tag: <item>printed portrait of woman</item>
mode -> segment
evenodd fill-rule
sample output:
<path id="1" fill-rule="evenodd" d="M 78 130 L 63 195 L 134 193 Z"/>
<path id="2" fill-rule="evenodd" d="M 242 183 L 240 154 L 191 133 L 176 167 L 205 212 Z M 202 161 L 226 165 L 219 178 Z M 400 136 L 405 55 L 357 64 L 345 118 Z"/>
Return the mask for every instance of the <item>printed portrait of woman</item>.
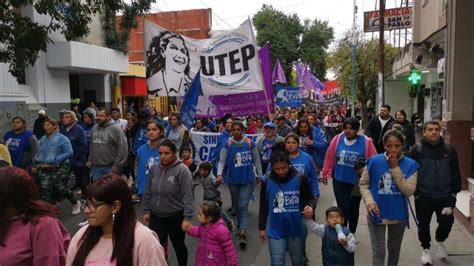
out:
<path id="1" fill-rule="evenodd" d="M 184 96 L 192 81 L 192 79 L 189 75 L 190 70 L 189 53 L 183 38 L 179 35 L 168 31 L 164 31 L 158 36 L 153 38 L 146 53 L 147 57 L 147 68 L 146 72 L 148 81 L 148 92 L 153 95 L 160 96 Z"/>

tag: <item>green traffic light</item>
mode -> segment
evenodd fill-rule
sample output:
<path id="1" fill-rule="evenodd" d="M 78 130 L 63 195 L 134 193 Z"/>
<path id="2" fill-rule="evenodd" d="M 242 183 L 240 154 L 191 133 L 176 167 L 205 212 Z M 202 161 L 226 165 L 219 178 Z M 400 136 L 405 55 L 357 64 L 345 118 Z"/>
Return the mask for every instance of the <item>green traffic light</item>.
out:
<path id="1" fill-rule="evenodd" d="M 418 72 L 412 71 L 409 77 L 408 76 L 408 80 L 412 85 L 416 85 L 419 84 L 421 79 L 421 75 Z"/>

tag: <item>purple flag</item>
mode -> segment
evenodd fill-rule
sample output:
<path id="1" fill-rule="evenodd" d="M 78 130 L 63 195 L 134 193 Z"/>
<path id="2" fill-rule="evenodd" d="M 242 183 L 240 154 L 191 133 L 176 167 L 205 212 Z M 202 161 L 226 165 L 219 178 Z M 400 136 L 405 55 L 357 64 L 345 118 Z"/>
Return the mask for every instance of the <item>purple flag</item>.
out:
<path id="1" fill-rule="evenodd" d="M 268 113 L 268 107 L 271 113 L 274 113 L 273 95 L 272 78 L 270 54 L 270 46 L 266 43 L 258 52 L 264 81 L 267 99 L 263 90 L 258 92 L 237 94 L 225 96 L 221 95 L 217 96 L 200 96 L 198 103 L 196 117 L 222 117 L 229 112 L 233 116 L 263 115 Z"/>
<path id="2" fill-rule="evenodd" d="M 272 77 L 272 84 L 280 83 L 282 84 L 286 84 L 287 82 L 287 80 L 283 70 L 279 61 L 279 59 L 277 59 L 277 61 L 273 70 Z"/>
<path id="3" fill-rule="evenodd" d="M 297 84 L 300 85 L 303 83 L 303 73 L 304 69 L 302 65 L 300 63 L 296 63 L 295 65 L 297 78 Z"/>

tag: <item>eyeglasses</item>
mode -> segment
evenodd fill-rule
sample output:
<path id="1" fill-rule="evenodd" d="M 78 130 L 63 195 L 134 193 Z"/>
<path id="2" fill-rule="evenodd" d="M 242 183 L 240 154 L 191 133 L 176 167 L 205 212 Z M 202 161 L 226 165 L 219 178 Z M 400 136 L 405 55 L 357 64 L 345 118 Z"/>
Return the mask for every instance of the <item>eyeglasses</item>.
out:
<path id="1" fill-rule="evenodd" d="M 84 208 L 88 208 L 91 212 L 96 212 L 97 208 L 103 205 L 108 205 L 107 203 L 103 202 L 90 203 L 88 200 L 85 204 Z"/>

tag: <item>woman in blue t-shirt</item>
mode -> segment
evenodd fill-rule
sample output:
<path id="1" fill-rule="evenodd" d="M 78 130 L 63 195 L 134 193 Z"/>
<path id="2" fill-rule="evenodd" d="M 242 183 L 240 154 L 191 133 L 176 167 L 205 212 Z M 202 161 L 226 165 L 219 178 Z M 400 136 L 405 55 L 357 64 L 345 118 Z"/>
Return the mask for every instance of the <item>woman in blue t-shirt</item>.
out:
<path id="1" fill-rule="evenodd" d="M 343 132 L 335 136 L 332 140 L 326 153 L 323 168 L 323 182 L 327 185 L 327 180 L 332 177 L 333 179 L 333 187 L 334 193 L 338 207 L 342 209 L 346 218 L 343 225 L 349 227 L 352 234 L 356 232 L 359 217 L 360 197 L 352 197 L 351 195 L 355 185 L 359 182 L 354 168 L 355 164 L 358 160 L 365 160 L 377 154 L 375 147 L 370 139 L 363 135 L 359 135 L 360 124 L 358 120 L 354 118 L 348 118 L 342 123 Z"/>
<path id="2" fill-rule="evenodd" d="M 404 137 L 402 133 L 395 128 L 386 132 L 383 138 L 385 153 L 376 155 L 367 160 L 367 164 L 362 174 L 360 181 L 360 191 L 369 214 L 368 225 L 372 248 L 372 257 L 373 265 L 385 265 L 385 257 L 386 245 L 388 252 L 388 265 L 397 265 L 399 260 L 399 254 L 405 228 L 408 223 L 409 217 L 407 203 L 407 197 L 412 196 L 416 189 L 418 164 L 414 160 L 402 155 L 404 144 Z M 385 236 L 388 229 L 387 241 Z"/>
<path id="3" fill-rule="evenodd" d="M 233 210 L 237 210 L 239 229 L 239 246 L 244 250 L 247 244 L 246 233 L 248 218 L 248 204 L 253 193 L 255 180 L 261 178 L 262 174 L 260 159 L 255 143 L 251 139 L 246 137 L 243 133 L 244 127 L 241 121 L 234 121 L 232 125 L 232 136 L 222 148 L 220 154 L 217 174 L 216 179 L 220 184 L 224 181 L 222 175 L 225 168 L 229 169 L 228 170 L 226 181 L 230 190 L 233 200 Z"/>
<path id="4" fill-rule="evenodd" d="M 137 198 L 134 202 L 139 202 L 144 192 L 145 186 L 147 182 L 148 172 L 151 166 L 159 162 L 159 157 L 158 148 L 165 133 L 165 129 L 159 122 L 155 120 L 150 120 L 147 125 L 147 133 L 148 141 L 140 147 L 138 148 L 137 153 L 138 164 L 137 171 Z"/>
<path id="5" fill-rule="evenodd" d="M 271 171 L 262 183 L 260 197 L 259 222 L 260 238 L 264 243 L 268 240 L 271 261 L 271 265 L 284 265 L 286 252 L 288 250 L 293 265 L 304 265 L 303 254 L 305 238 L 304 227 L 302 223 L 302 213 L 312 217 L 316 202 L 312 193 L 311 188 L 306 178 L 293 167 L 290 161 L 290 154 L 285 148 L 285 144 L 281 143 L 277 143 L 273 146 L 270 159 L 271 165 Z"/>

